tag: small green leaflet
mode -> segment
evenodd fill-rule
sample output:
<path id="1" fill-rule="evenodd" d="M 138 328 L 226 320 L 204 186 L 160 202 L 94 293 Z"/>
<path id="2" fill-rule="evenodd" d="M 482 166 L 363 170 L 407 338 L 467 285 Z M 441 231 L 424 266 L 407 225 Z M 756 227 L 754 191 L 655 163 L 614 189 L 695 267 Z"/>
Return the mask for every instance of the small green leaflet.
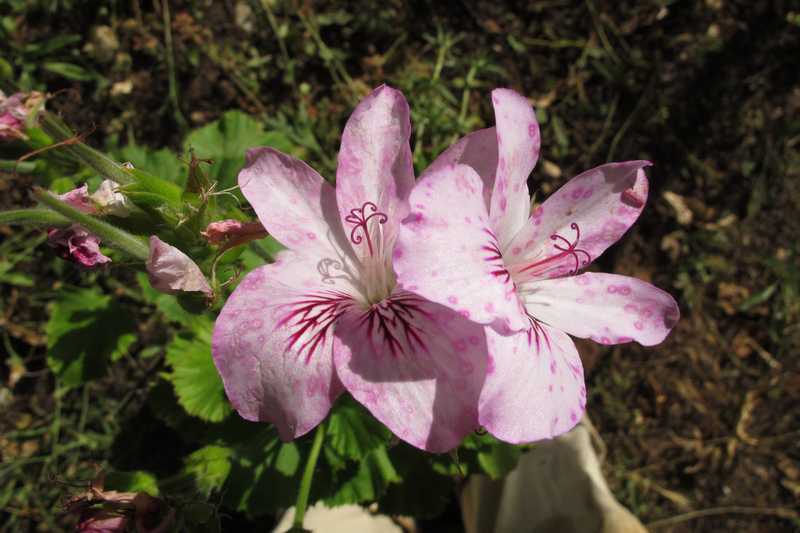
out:
<path id="1" fill-rule="evenodd" d="M 192 333 L 178 333 L 167 347 L 166 358 L 174 370 L 169 377 L 173 384 L 180 404 L 189 414 L 210 422 L 220 422 L 232 411 L 224 393 L 223 385 L 212 360 L 210 344 L 213 324 L 205 317 L 197 316 Z"/>
<path id="2" fill-rule="evenodd" d="M 105 373 L 108 362 L 116 360 L 123 356 L 135 340 L 136 323 L 132 315 L 125 306 L 108 295 L 104 295 L 96 288 L 88 289 L 67 289 L 62 292 L 52 308 L 51 315 L 46 327 L 48 342 L 48 364 L 51 369 L 60 379 L 62 385 L 69 387 L 79 386 L 89 380 L 102 377 Z"/>

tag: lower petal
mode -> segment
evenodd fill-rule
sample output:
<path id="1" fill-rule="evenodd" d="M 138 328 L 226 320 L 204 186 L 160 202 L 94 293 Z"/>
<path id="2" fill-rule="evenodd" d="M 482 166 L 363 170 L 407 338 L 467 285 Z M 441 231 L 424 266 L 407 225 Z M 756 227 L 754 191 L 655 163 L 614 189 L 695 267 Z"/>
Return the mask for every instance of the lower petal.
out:
<path id="1" fill-rule="evenodd" d="M 520 287 L 520 293 L 530 315 L 576 337 L 589 338 L 603 344 L 617 344 L 634 340 L 645 346 L 655 345 L 663 341 L 680 317 L 678 304 L 670 294 L 648 283 L 635 278 L 605 273 L 586 273 L 578 276 L 527 283 Z"/>
<path id="2" fill-rule="evenodd" d="M 469 321 L 447 308 L 427 301 L 405 291 L 397 291 L 390 298 L 368 310 L 351 308 L 343 317 L 337 328 L 334 350 L 337 373 L 349 392 L 398 437 L 418 448 L 432 452 L 444 452 L 457 446 L 478 424 L 477 403 L 484 377 L 486 357 L 486 340 L 483 327 Z"/>
<path id="3" fill-rule="evenodd" d="M 508 336 L 502 336 L 487 328 L 487 339 L 490 353 L 485 384 L 481 393 L 479 409 L 480 424 L 499 439 L 513 443 L 523 443 L 552 438 L 568 431 L 578 423 L 585 409 L 586 392 L 581 361 L 573 342 L 565 333 L 533 320 L 531 330 Z"/>
<path id="4" fill-rule="evenodd" d="M 333 367 L 333 333 L 338 318 L 353 301 L 348 293 L 320 282 L 315 266 L 319 261 L 299 257 L 290 252 L 284 252 L 275 263 L 258 268 L 247 275 L 228 299 L 216 322 L 212 342 L 212 353 L 230 402 L 242 417 L 249 420 L 275 423 L 282 439 L 289 440 L 307 433 L 326 417 L 333 402 L 343 390 Z"/>

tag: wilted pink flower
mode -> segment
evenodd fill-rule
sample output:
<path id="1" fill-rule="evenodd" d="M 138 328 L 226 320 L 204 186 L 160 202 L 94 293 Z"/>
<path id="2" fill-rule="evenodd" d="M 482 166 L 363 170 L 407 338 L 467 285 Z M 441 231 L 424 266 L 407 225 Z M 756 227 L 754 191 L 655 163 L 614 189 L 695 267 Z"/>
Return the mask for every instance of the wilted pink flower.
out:
<path id="1" fill-rule="evenodd" d="M 89 197 L 99 211 L 103 214 L 111 215 L 123 218 L 129 216 L 131 209 L 130 204 L 126 196 L 119 191 L 119 184 L 109 179 L 105 179 L 101 183 L 97 190 Z"/>
<path id="2" fill-rule="evenodd" d="M 44 95 L 35 91 L 27 94 L 23 93 L 16 93 L 7 98 L 0 89 L 0 139 L 27 139 L 25 129 L 31 125 L 44 104 Z"/>
<path id="3" fill-rule="evenodd" d="M 183 292 L 201 292 L 208 297 L 212 296 L 213 292 L 208 282 L 197 264 L 179 249 L 164 242 L 156 236 L 151 236 L 149 256 L 146 262 L 146 267 L 151 285 L 157 290 L 165 293 L 172 294 Z"/>
<path id="4" fill-rule="evenodd" d="M 410 125 L 408 105 L 401 93 L 384 85 L 367 96 L 357 107 L 345 126 L 340 147 L 335 189 L 305 163 L 267 147 L 248 151 L 246 166 L 239 175 L 239 186 L 268 232 L 288 248 L 276 260 L 249 273 L 229 298 L 216 322 L 212 343 L 214 359 L 233 407 L 247 420 L 274 422 L 283 440 L 306 434 L 326 417 L 333 402 L 345 389 L 400 438 L 419 448 L 438 452 L 453 448 L 478 425 L 477 402 L 486 369 L 486 341 L 482 327 L 443 307 L 397 287 L 392 266 L 392 252 L 400 223 L 409 211 L 408 199 L 414 180 L 409 143 Z"/>
<path id="5" fill-rule="evenodd" d="M 496 436 L 509 442 L 526 442 L 554 436 L 573 428 L 585 410 L 586 396 L 581 360 L 568 334 L 608 344 L 636 341 L 646 346 L 661 343 L 679 318 L 678 305 L 668 293 L 640 280 L 612 274 L 578 273 L 625 233 L 642 211 L 648 191 L 644 160 L 605 164 L 576 176 L 531 213 L 526 181 L 539 155 L 540 135 L 534 112 L 526 99 L 511 90 L 497 89 L 492 94 L 497 126 L 467 135 L 439 157 L 421 179 L 410 196 L 411 211 L 400 230 L 394 264 L 401 287 L 448 307 L 485 326 L 490 356 L 478 407 L 480 424 Z"/>
<path id="6" fill-rule="evenodd" d="M 110 511 L 102 509 L 97 509 L 91 508 L 86 511 L 84 516 L 82 516 L 76 528 L 77 533 L 123 533 L 127 531 L 130 520 L 128 516 L 122 515 L 114 511 Z"/>
<path id="7" fill-rule="evenodd" d="M 72 207 L 86 214 L 93 214 L 97 212 L 96 207 L 91 198 L 88 192 L 88 186 L 85 184 L 66 193 L 57 196 L 58 199 L 68 204 Z"/>
<path id="8" fill-rule="evenodd" d="M 202 234 L 210 244 L 215 245 L 225 244 L 229 245 L 233 243 L 240 244 L 256 239 L 262 238 L 268 235 L 263 225 L 259 221 L 249 222 L 245 222 L 229 219 L 210 223 Z"/>
<path id="9" fill-rule="evenodd" d="M 90 268 L 110 262 L 110 258 L 104 255 L 99 249 L 100 239 L 78 224 L 73 224 L 65 228 L 52 228 L 48 230 L 48 245 L 56 249 L 56 253 L 62 258 L 78 264 L 86 268 Z"/>

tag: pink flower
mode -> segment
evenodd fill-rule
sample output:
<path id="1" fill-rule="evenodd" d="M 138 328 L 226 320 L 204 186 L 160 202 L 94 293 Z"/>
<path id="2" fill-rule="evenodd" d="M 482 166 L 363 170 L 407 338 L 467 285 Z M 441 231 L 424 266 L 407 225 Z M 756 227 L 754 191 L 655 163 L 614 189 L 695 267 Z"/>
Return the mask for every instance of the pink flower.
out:
<path id="1" fill-rule="evenodd" d="M 104 179 L 101 183 L 97 190 L 90 196 L 90 201 L 94 203 L 97 209 L 103 214 L 111 215 L 123 218 L 128 217 L 131 211 L 130 201 L 119 191 L 119 184 L 110 179 Z"/>
<path id="2" fill-rule="evenodd" d="M 257 221 L 253 222 L 245 222 L 229 219 L 210 223 L 202 234 L 211 245 L 231 245 L 232 243 L 239 244 L 267 236 L 267 232 L 261 223 Z"/>
<path id="3" fill-rule="evenodd" d="M 118 514 L 117 512 L 100 509 L 91 508 L 86 511 L 77 526 L 76 531 L 80 533 L 123 533 L 127 531 L 130 520 L 128 516 Z"/>
<path id="4" fill-rule="evenodd" d="M 56 253 L 62 258 L 87 268 L 92 268 L 112 261 L 99 250 L 100 239 L 78 224 L 73 224 L 65 228 L 52 228 L 48 230 L 48 245 L 56 249 Z"/>
<path id="5" fill-rule="evenodd" d="M 25 132 L 25 128 L 31 125 L 39 112 L 44 106 L 44 94 L 35 91 L 27 94 L 23 93 L 16 93 L 7 98 L 0 89 L 0 140 L 7 139 L 27 139 Z"/>
<path id="6" fill-rule="evenodd" d="M 402 439 L 417 447 L 437 452 L 453 448 L 478 425 L 477 400 L 486 372 L 486 339 L 482 328 L 448 309 L 397 287 L 392 266 L 392 252 L 401 221 L 409 213 L 408 197 L 415 182 L 409 145 L 410 125 L 408 105 L 401 93 L 384 85 L 367 96 L 356 108 L 343 131 L 335 188 L 304 163 L 268 147 L 250 150 L 238 184 L 266 230 L 290 250 L 282 252 L 275 262 L 250 271 L 230 297 L 216 321 L 212 344 L 214 358 L 232 405 L 246 420 L 274 422 L 283 440 L 306 434 L 326 417 L 333 402 L 345 389 Z"/>
<path id="7" fill-rule="evenodd" d="M 156 236 L 151 236 L 149 256 L 146 262 L 146 267 L 151 285 L 157 290 L 169 294 L 176 294 L 182 292 L 201 292 L 210 298 L 213 294 L 211 287 L 197 264 L 179 249 L 164 242 Z"/>
<path id="8" fill-rule="evenodd" d="M 96 207 L 88 193 L 88 186 L 86 184 L 60 195 L 57 195 L 58 199 L 68 204 L 72 207 L 86 214 L 95 214 L 97 211 Z"/>
<path id="9" fill-rule="evenodd" d="M 678 305 L 668 293 L 637 279 L 602 273 L 577 274 L 624 234 L 638 217 L 646 201 L 648 186 L 643 168 L 651 163 L 642 160 L 605 164 L 576 176 L 531 213 L 526 181 L 539 155 L 540 135 L 534 112 L 525 98 L 510 90 L 496 89 L 492 94 L 497 127 L 473 132 L 445 151 L 422 177 L 410 196 L 411 211 L 400 230 L 394 264 L 400 286 L 456 311 L 487 327 L 489 366 L 478 404 L 479 423 L 500 439 L 512 442 L 532 441 L 562 434 L 577 424 L 585 408 L 586 394 L 580 358 L 568 334 L 606 344 L 636 341 L 646 346 L 662 342 L 679 318 Z"/>

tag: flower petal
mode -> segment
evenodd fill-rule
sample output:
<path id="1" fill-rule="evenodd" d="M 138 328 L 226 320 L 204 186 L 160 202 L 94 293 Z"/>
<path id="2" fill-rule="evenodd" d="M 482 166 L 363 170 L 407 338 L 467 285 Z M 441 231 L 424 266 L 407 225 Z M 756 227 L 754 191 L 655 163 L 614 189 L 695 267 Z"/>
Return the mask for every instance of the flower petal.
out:
<path id="1" fill-rule="evenodd" d="M 477 403 L 484 377 L 486 357 L 486 342 L 483 327 L 467 320 L 447 308 L 427 301 L 413 294 L 399 290 L 389 299 L 367 310 L 352 308 L 343 316 L 337 328 L 334 352 L 337 373 L 349 392 L 400 438 L 416 447 L 433 452 L 444 452 L 457 446 L 465 436 L 477 427 Z"/>
<path id="2" fill-rule="evenodd" d="M 676 301 L 666 292 L 648 283 L 635 278 L 611 274 L 597 273 L 585 273 L 578 276 L 526 283 L 520 287 L 520 294 L 532 316 L 572 335 L 583 338 L 589 338 L 603 344 L 616 344 L 635 340 L 643 345 L 650 346 L 662 342 L 679 319 L 680 313 Z"/>
<path id="3" fill-rule="evenodd" d="M 377 233 L 380 226 L 381 242 L 392 243 L 399 224 L 407 212 L 407 198 L 414 184 L 414 174 L 409 143 L 411 129 L 409 107 L 401 92 L 384 85 L 378 88 L 360 102 L 347 122 L 343 133 L 338 160 L 336 193 L 339 211 L 346 231 L 350 234 L 357 256 L 364 257 L 373 255 L 372 242 L 379 239 L 366 239 L 368 233 Z M 387 248 L 383 250 L 387 257 L 392 252 Z"/>
<path id="4" fill-rule="evenodd" d="M 343 390 L 332 365 L 333 332 L 339 316 L 352 302 L 347 288 L 337 279 L 338 285 L 331 286 L 320 282 L 315 258 L 301 257 L 292 252 L 283 252 L 276 262 L 259 268 L 249 273 L 228 299 L 215 324 L 212 342 L 212 352 L 229 400 L 243 418 L 254 421 L 268 421 L 276 425 L 282 439 L 289 440 L 307 433 L 326 417 L 333 402 Z"/>
<path id="5" fill-rule="evenodd" d="M 573 178 L 552 195 L 534 211 L 528 222 L 516 236 L 508 248 L 508 262 L 515 266 L 515 271 L 527 269 L 530 279 L 548 278 L 573 273 L 587 265 L 621 237 L 636 220 L 641 212 L 647 199 L 648 183 L 643 167 L 649 166 L 651 162 L 640 160 L 605 164 L 585 172 Z"/>
<path id="6" fill-rule="evenodd" d="M 269 147 L 247 150 L 247 163 L 239 174 L 238 183 L 245 197 L 255 210 L 258 217 L 268 232 L 284 245 L 291 249 L 300 247 L 322 253 L 340 249 L 349 250 L 339 221 L 334 188 L 315 171 L 303 162 Z"/>
<path id="7" fill-rule="evenodd" d="M 527 186 L 527 180 L 538 159 L 540 147 L 540 132 L 534 111 L 526 98 L 509 89 L 496 89 L 491 93 L 495 114 L 499 157 L 494 186 L 491 198 L 490 216 L 503 250 L 525 223 L 530 213 L 530 199 Z"/>
<path id="8" fill-rule="evenodd" d="M 497 167 L 498 155 L 496 128 L 493 127 L 476 131 L 464 136 L 446 150 L 425 170 L 420 179 L 447 166 L 457 164 L 464 164 L 473 168 L 483 181 L 483 193 L 487 209 L 489 209 Z"/>
<path id="9" fill-rule="evenodd" d="M 165 293 L 174 294 L 181 292 L 201 292 L 208 297 L 212 297 L 213 291 L 197 264 L 179 249 L 164 242 L 156 236 L 150 236 L 149 256 L 146 262 L 146 267 L 151 285 L 157 290 Z"/>
<path id="10" fill-rule="evenodd" d="M 533 322 L 530 331 L 503 337 L 487 328 L 486 334 L 490 353 L 487 369 L 487 377 L 480 397 L 479 416 L 481 425 L 499 439 L 513 443 L 522 443 L 555 437 L 568 431 L 578 423 L 584 411 L 586 402 L 586 392 L 581 361 L 573 342 L 566 334 L 544 324 Z"/>
<path id="11" fill-rule="evenodd" d="M 483 199 L 482 182 L 473 169 L 465 165 L 458 165 L 430 173 L 418 183 L 410 198 L 412 212 L 403 223 L 394 252 L 394 265 L 399 285 L 430 300 L 454 309 L 475 322 L 517 331 L 528 328 L 528 320 L 516 295 L 514 285 L 504 265 L 497 240 L 490 224 Z"/>

